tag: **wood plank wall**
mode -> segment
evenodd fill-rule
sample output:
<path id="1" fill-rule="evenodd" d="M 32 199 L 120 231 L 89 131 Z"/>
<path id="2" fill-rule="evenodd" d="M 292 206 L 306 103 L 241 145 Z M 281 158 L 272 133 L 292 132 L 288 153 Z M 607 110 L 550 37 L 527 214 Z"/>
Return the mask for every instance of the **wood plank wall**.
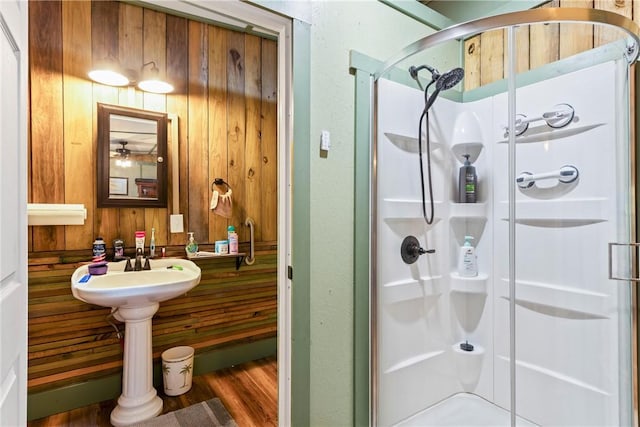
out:
<path id="1" fill-rule="evenodd" d="M 169 209 L 115 208 L 96 208 L 96 106 L 98 102 L 177 114 L 179 118 L 180 211 L 185 217 L 185 231 L 194 231 L 197 242 L 212 243 L 226 236 L 226 225 L 235 224 L 241 241 L 248 239 L 248 229 L 242 226 L 248 216 L 255 220 L 257 241 L 277 240 L 276 145 L 276 117 L 277 45 L 274 41 L 131 5 L 110 1 L 32 1 L 30 5 L 30 86 L 31 90 L 30 179 L 30 203 L 82 203 L 88 208 L 88 219 L 84 226 L 42 226 L 29 228 L 30 248 L 32 252 L 88 249 L 98 234 L 110 243 L 119 236 L 132 248 L 134 231 L 156 229 L 156 246 L 185 244 L 187 233 L 169 233 Z M 164 76 L 176 86 L 174 93 L 167 95 L 146 93 L 134 88 L 117 88 L 93 83 L 86 76 L 92 64 L 105 58 L 116 58 L 124 68 L 140 69 L 144 61 L 155 61 Z M 233 187 L 234 214 L 230 220 L 214 215 L 209 208 L 212 180 L 218 177 L 225 179 Z M 169 194 L 169 208 L 175 195 Z"/>
<path id="2" fill-rule="evenodd" d="M 179 206 L 185 220 L 184 231 L 193 231 L 202 250 L 212 250 L 214 241 L 225 237 L 228 224 L 236 225 L 243 250 L 248 250 L 249 230 L 243 225 L 247 216 L 255 219 L 256 263 L 236 271 L 233 260 L 198 261 L 203 269 L 202 283 L 188 295 L 163 304 L 154 321 L 154 355 L 175 344 L 187 344 L 203 350 L 276 336 L 277 162 L 276 118 L 277 42 L 177 16 L 114 1 L 53 1 L 30 1 L 30 90 L 29 201 L 33 203 L 84 203 L 89 215 L 83 226 L 29 226 L 29 391 L 57 386 L 120 370 L 122 353 L 114 330 L 105 320 L 109 310 L 76 301 L 70 293 L 70 275 L 82 262 L 90 259 L 92 241 L 100 235 L 110 244 L 115 237 L 125 238 L 128 253 L 132 253 L 134 231 L 156 229 L 156 246 L 166 248 L 169 256 L 183 256 L 186 233 L 169 233 L 169 213 L 175 196 L 169 188 L 169 208 L 96 208 L 97 102 L 178 114 L 179 135 Z M 175 92 L 165 95 L 145 93 L 134 88 L 116 88 L 93 83 L 86 77 L 93 61 L 116 57 L 124 68 L 139 69 L 144 62 L 155 61 L 161 72 L 175 86 Z M 212 180 L 221 177 L 233 188 L 234 214 L 229 221 L 212 213 L 209 208 Z"/>
<path id="3" fill-rule="evenodd" d="M 538 24 L 519 27 L 516 31 L 516 71 L 522 72 L 598 47 L 620 38 L 621 32 L 598 25 L 580 24 Z M 474 36 L 464 41 L 464 66 L 465 70 L 464 89 L 469 90 L 506 78 L 508 69 L 507 30 L 493 30 Z M 556 7 L 593 8 L 606 10 L 623 15 L 640 24 L 640 3 L 629 0 L 553 0 L 540 7 Z"/>
<path id="4" fill-rule="evenodd" d="M 74 298 L 69 291 L 70 275 L 84 260 L 84 251 L 66 251 L 64 260 L 54 254 L 42 253 L 31 261 L 29 273 L 28 386 L 32 393 L 121 372 L 123 352 L 116 331 L 107 321 L 111 309 L 84 303 Z M 261 243 L 254 265 L 242 265 L 238 271 L 232 258 L 197 260 L 202 272 L 201 284 L 185 295 L 162 303 L 153 320 L 153 358 L 158 360 L 163 350 L 178 345 L 191 345 L 198 353 L 224 347 L 277 336 L 277 288 L 276 284 L 277 250 Z M 111 320 L 120 330 L 124 331 L 124 324 Z"/>

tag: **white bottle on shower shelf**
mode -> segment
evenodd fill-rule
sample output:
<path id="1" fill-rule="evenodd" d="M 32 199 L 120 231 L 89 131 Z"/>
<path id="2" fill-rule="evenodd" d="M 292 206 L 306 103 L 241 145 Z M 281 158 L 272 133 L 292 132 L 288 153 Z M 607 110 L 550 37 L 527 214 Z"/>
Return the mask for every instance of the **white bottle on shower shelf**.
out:
<path id="1" fill-rule="evenodd" d="M 463 277 L 474 277 L 478 275 L 477 256 L 474 248 L 471 244 L 472 236 L 465 236 L 464 240 L 464 244 L 460 248 L 458 263 L 458 274 Z"/>

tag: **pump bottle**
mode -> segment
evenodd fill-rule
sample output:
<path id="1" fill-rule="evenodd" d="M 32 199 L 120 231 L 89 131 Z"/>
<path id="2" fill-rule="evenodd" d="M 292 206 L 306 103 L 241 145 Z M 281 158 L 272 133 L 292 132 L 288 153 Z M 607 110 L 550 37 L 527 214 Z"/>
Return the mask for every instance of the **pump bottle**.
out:
<path id="1" fill-rule="evenodd" d="M 198 248 L 198 246 L 194 238 L 194 232 L 188 232 L 189 238 L 186 244 L 185 249 L 187 257 L 190 258 L 197 256 Z"/>
<path id="2" fill-rule="evenodd" d="M 472 236 L 465 236 L 463 246 L 460 247 L 458 263 L 458 274 L 463 277 L 474 277 L 478 275 L 477 256 L 474 248 L 471 244 Z"/>
<path id="3" fill-rule="evenodd" d="M 464 154 L 465 160 L 463 165 L 459 171 L 459 183 L 458 198 L 460 203 L 476 203 L 477 199 L 477 176 L 475 167 L 471 165 L 469 158 L 470 154 Z"/>

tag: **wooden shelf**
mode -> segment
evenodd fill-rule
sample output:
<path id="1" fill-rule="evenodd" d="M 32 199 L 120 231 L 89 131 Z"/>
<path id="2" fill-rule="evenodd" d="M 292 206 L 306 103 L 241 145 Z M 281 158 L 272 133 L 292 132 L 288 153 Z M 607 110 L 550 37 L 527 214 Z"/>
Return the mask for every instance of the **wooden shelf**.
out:
<path id="1" fill-rule="evenodd" d="M 236 270 L 239 270 L 241 264 L 244 260 L 246 256 L 246 253 L 228 254 L 217 254 L 213 252 L 198 252 L 198 255 L 189 259 L 193 261 L 199 259 L 207 259 L 230 258 L 236 258 Z"/>

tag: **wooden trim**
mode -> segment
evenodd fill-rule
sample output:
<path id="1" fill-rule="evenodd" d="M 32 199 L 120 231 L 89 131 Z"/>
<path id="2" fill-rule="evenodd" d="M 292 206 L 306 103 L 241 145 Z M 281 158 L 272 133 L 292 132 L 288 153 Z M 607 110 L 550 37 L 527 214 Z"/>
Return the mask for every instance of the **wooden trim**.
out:
<path id="1" fill-rule="evenodd" d="M 121 392 L 121 371 L 104 377 L 36 393 L 28 393 L 28 420 L 33 420 L 57 413 L 67 411 L 94 403 L 117 398 Z M 241 345 L 231 346 L 212 351 L 200 353 L 196 351 L 194 365 L 194 375 L 199 375 L 253 360 L 275 355 L 277 350 L 277 338 L 270 338 Z M 162 389 L 162 376 L 159 362 L 155 362 L 154 367 L 154 387 Z"/>

